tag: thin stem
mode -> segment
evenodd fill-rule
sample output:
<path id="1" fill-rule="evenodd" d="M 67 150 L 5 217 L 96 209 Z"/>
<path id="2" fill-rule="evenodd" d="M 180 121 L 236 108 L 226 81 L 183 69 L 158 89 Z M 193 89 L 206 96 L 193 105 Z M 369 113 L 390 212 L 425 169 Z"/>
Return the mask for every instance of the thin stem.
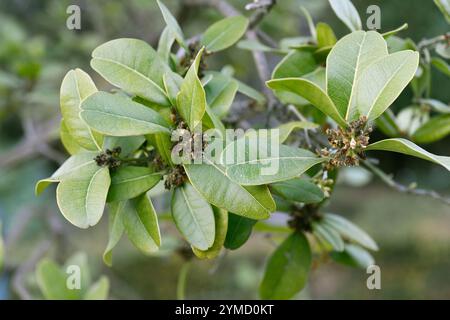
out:
<path id="1" fill-rule="evenodd" d="M 433 190 L 419 189 L 414 186 L 406 186 L 399 183 L 394 180 L 391 175 L 386 173 L 374 165 L 370 163 L 371 162 L 367 160 L 362 162 L 362 165 L 368 169 L 378 177 L 386 184 L 390 187 L 400 192 L 412 194 L 422 196 L 426 196 L 440 201 L 450 206 L 450 198 L 441 195 L 437 192 Z"/>
<path id="2" fill-rule="evenodd" d="M 425 39 L 421 41 L 418 45 L 418 49 L 424 49 L 424 48 L 432 46 L 442 41 L 449 40 L 450 38 L 450 32 L 448 32 L 448 33 L 434 37 L 429 39 Z"/>
<path id="3" fill-rule="evenodd" d="M 186 293 L 186 289 L 187 277 L 191 264 L 191 261 L 188 261 L 183 264 L 178 277 L 177 288 L 177 299 L 180 300 L 185 300 Z"/>
<path id="4" fill-rule="evenodd" d="M 292 112 L 299 120 L 304 121 L 306 122 L 307 120 L 297 109 L 294 105 L 288 105 L 288 110 Z M 309 148 L 311 148 L 312 144 L 309 136 L 308 129 L 304 129 L 304 133 L 306 142 Z M 311 129 L 314 130 L 316 129 Z"/>

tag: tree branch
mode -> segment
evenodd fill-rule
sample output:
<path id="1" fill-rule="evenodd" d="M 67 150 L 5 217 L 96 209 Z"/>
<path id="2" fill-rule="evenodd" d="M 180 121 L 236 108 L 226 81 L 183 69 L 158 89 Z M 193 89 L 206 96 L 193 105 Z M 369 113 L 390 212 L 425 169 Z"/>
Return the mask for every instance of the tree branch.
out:
<path id="1" fill-rule="evenodd" d="M 371 162 L 367 160 L 362 162 L 363 165 L 378 177 L 387 185 L 392 188 L 400 192 L 429 197 L 440 201 L 450 206 L 450 198 L 444 196 L 433 190 L 420 189 L 413 186 L 406 186 L 399 183 L 394 180 L 391 175 L 386 173 L 374 165 L 370 163 Z"/>
<path id="2" fill-rule="evenodd" d="M 263 52 L 253 51 L 252 53 L 260 80 L 264 94 L 267 98 L 268 104 L 268 110 L 270 115 L 276 104 L 276 99 L 271 90 L 265 85 L 266 81 L 270 79 L 270 68 L 264 53 Z M 225 0 L 184 0 L 186 5 L 208 6 L 214 8 L 226 17 L 238 15 L 241 13 L 237 10 Z M 259 22 L 269 13 L 271 8 L 275 5 L 276 1 L 274 0 L 269 0 L 270 3 L 265 5 L 264 8 L 258 8 L 250 18 L 250 27 L 246 34 L 247 39 L 252 40 L 257 40 L 258 38 L 256 27 Z"/>

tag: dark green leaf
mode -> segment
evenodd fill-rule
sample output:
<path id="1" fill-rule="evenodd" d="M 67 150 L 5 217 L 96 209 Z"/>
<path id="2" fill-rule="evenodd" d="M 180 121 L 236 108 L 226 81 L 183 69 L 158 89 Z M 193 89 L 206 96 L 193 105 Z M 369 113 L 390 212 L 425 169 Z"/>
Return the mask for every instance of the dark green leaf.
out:
<path id="1" fill-rule="evenodd" d="M 311 265 L 311 253 L 308 241 L 302 233 L 297 232 L 290 235 L 276 250 L 270 258 L 267 265 L 263 280 L 260 287 L 260 295 L 262 299 L 290 299 L 304 287 L 307 281 Z"/>
<path id="2" fill-rule="evenodd" d="M 450 134 L 450 114 L 439 115 L 434 117 L 416 130 L 412 137 L 415 142 L 423 144 L 426 143 L 431 143 L 439 140 L 445 137 Z"/>
<path id="3" fill-rule="evenodd" d="M 250 219 L 242 216 L 231 213 L 229 213 L 228 220 L 228 229 L 224 245 L 228 249 L 235 250 L 242 246 L 249 238 L 252 232 L 253 227 L 257 221 L 257 220 Z"/>

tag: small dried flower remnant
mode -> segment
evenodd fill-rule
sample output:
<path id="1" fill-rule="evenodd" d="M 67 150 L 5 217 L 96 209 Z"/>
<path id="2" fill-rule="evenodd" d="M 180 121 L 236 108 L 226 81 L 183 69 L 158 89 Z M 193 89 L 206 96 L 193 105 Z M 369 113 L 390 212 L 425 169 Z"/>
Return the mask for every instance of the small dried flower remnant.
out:
<path id="1" fill-rule="evenodd" d="M 105 167 L 107 166 L 111 169 L 117 168 L 121 165 L 121 161 L 117 158 L 119 157 L 121 152 L 121 147 L 117 147 L 113 149 L 112 150 L 108 149 L 104 152 L 101 153 L 94 158 L 98 166 Z"/>
<path id="2" fill-rule="evenodd" d="M 321 154 L 331 158 L 328 164 L 331 168 L 346 166 L 354 166 L 359 165 L 360 159 L 365 159 L 364 149 L 369 145 L 369 136 L 372 131 L 371 127 L 367 125 L 367 117 L 363 116 L 356 120 L 351 122 L 347 128 L 327 129 L 328 140 L 331 146 L 331 150 L 326 149 L 321 151 Z"/>

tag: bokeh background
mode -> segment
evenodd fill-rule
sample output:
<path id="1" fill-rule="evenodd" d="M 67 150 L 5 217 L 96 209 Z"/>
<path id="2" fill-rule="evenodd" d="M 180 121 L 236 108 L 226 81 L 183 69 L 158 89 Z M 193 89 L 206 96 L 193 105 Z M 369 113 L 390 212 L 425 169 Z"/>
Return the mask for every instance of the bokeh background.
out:
<path id="1" fill-rule="evenodd" d="M 46 255 L 61 263 L 76 251 L 88 253 L 92 274 L 106 274 L 111 280 L 111 299 L 172 299 L 176 297 L 177 278 L 184 259 L 172 251 L 180 240 L 176 230 L 168 223 L 162 222 L 163 250 L 155 257 L 145 257 L 124 240 L 114 251 L 114 266 L 108 269 L 100 259 L 108 239 L 106 219 L 92 229 L 80 230 L 67 223 L 56 208 L 54 189 L 48 190 L 40 197 L 34 196 L 34 185 L 37 180 L 49 176 L 67 156 L 59 141 L 59 87 L 64 74 L 70 69 L 79 67 L 87 71 L 102 90 L 109 88 L 89 66 L 91 51 L 100 44 L 113 38 L 130 37 L 144 39 L 155 47 L 164 23 L 154 0 L 97 0 L 93 1 L 39 0 L 0 1 L 0 217 L 6 252 L 4 269 L 0 274 L 0 299 L 40 298 L 33 275 L 36 261 Z M 367 275 L 364 270 L 347 268 L 325 260 L 313 270 L 308 287 L 297 297 L 309 299 L 375 299 L 450 298 L 450 207 L 432 199 L 397 193 L 359 169 L 350 169 L 344 173 L 328 210 L 350 218 L 369 232 L 379 244 L 380 251 L 373 255 L 382 272 L 382 289 L 370 291 L 366 287 Z M 258 284 L 262 276 L 265 261 L 275 246 L 265 232 L 255 230 L 250 241 L 238 251 L 228 252 L 215 262 L 195 261 L 188 275 L 186 297 L 194 299 L 256 299 Z M 368 5 L 375 4 L 381 7 L 382 31 L 392 30 L 407 21 L 409 28 L 400 35 L 418 41 L 448 32 L 448 26 L 432 0 L 353 0 L 364 22 L 367 16 L 365 12 Z M 340 37 L 348 32 L 335 16 L 326 0 L 279 0 L 272 12 L 262 21 L 261 28 L 275 39 L 308 35 L 307 24 L 299 9 L 301 4 L 310 11 L 316 22 L 323 21 L 329 23 Z M 392 154 L 380 155 L 381 167 L 405 185 L 416 181 L 422 188 L 431 188 L 445 194 L 450 195 L 450 180 L 447 171 L 428 162 Z M 166 0 L 165 2 L 176 16 L 188 37 L 197 34 L 222 16 L 212 9 L 188 6 L 181 0 Z M 212 70 L 231 63 L 235 68 L 237 78 L 259 89 L 260 85 L 250 51 L 234 48 L 216 55 L 209 65 Z M 432 96 L 442 101 L 450 101 L 449 80 L 437 72 L 433 76 Z M 66 9 L 71 3 L 81 6 L 82 31 L 71 31 L 66 28 Z M 426 147 L 432 152 L 450 155 L 450 141 L 449 137 Z M 406 106 L 410 98 L 407 91 L 392 108 L 397 110 Z M 247 1 L 229 1 L 242 12 Z M 275 55 L 268 55 L 273 67 L 281 58 Z"/>

